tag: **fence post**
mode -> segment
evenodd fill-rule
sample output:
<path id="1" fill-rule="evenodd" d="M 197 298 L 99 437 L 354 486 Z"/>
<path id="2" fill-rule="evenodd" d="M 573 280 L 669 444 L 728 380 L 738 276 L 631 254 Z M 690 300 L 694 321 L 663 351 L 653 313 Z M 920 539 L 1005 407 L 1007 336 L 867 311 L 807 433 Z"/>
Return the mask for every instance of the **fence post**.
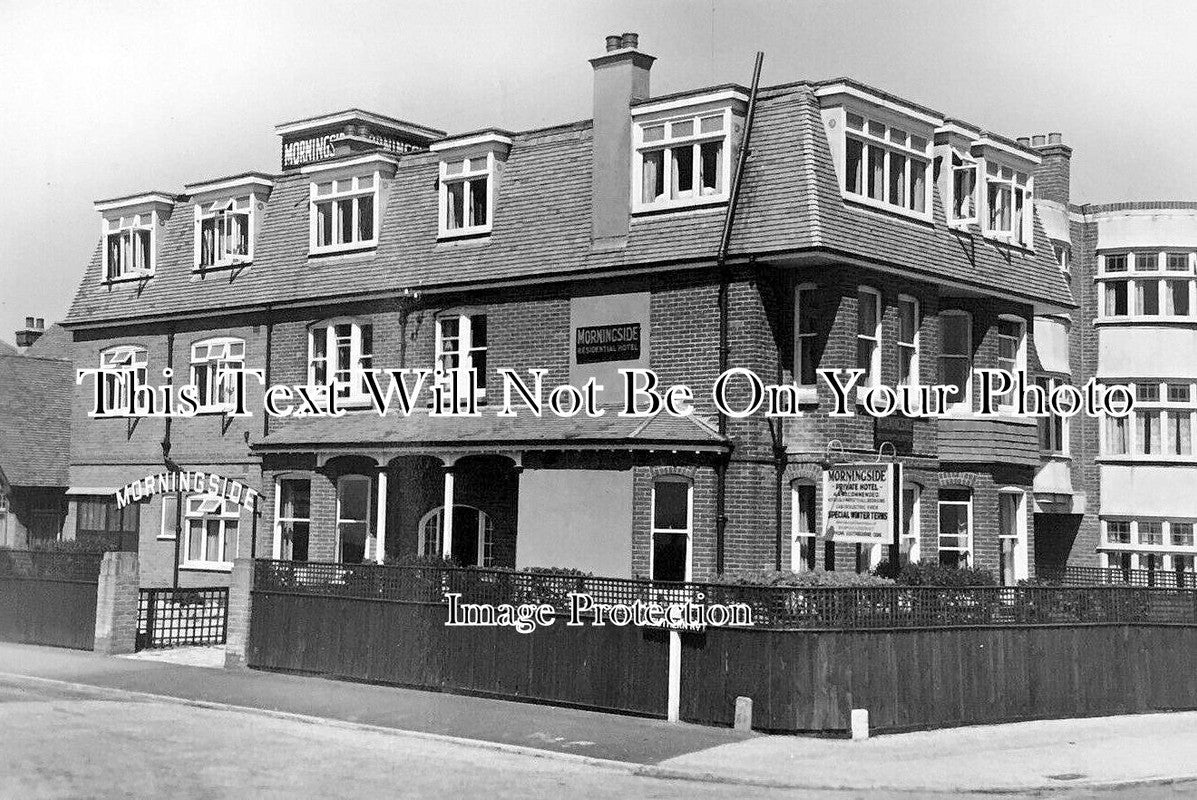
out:
<path id="1" fill-rule="evenodd" d="M 94 652 L 110 655 L 134 653 L 138 623 L 139 569 L 137 553 L 113 551 L 104 554 L 98 578 L 94 642 Z"/>
<path id="2" fill-rule="evenodd" d="M 251 593 L 253 578 L 254 558 L 238 558 L 234 561 L 227 602 L 225 661 L 225 668 L 241 668 L 247 666 L 249 632 L 251 608 Z"/>

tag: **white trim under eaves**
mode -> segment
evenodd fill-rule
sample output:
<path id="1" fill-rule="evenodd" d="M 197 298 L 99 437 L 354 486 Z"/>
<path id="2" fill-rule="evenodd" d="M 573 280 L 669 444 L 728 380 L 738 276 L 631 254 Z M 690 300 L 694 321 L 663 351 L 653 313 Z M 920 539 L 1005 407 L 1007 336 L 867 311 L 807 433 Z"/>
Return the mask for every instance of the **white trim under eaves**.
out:
<path id="1" fill-rule="evenodd" d="M 142 206 L 151 206 L 156 205 L 173 206 L 176 201 L 176 196 L 162 192 L 151 192 L 142 194 L 104 200 L 94 201 L 94 210 L 101 213 L 117 210 L 122 210 Z"/>
<path id="2" fill-rule="evenodd" d="M 1017 148 L 1013 147 L 998 140 L 988 137 L 983 137 L 972 143 L 976 146 L 995 149 L 1010 156 L 1035 165 L 1042 164 L 1042 158 L 1036 154 Z"/>
<path id="3" fill-rule="evenodd" d="M 973 128 L 966 127 L 957 122 L 947 122 L 936 129 L 935 133 L 955 134 L 973 140 L 977 139 L 981 137 L 981 130 Z"/>
<path id="4" fill-rule="evenodd" d="M 263 174 L 247 174 L 247 175 L 216 179 L 216 180 L 185 185 L 184 189 L 193 199 L 198 196 L 209 194 L 229 192 L 233 190 L 242 190 L 238 194 L 263 190 L 268 194 L 274 188 L 275 180 Z"/>
<path id="5" fill-rule="evenodd" d="M 332 126 L 349 121 L 358 120 L 399 132 L 415 133 L 430 139 L 441 139 L 447 134 L 443 131 L 357 109 L 351 109 L 323 116 L 313 117 L 275 125 L 275 133 L 281 135 L 306 131 L 327 126 Z"/>
<path id="6" fill-rule="evenodd" d="M 820 98 L 839 95 L 843 95 L 872 104 L 902 115 L 916 119 L 930 125 L 938 127 L 944 124 L 944 118 L 930 115 L 922 111 L 875 94 L 867 92 L 845 83 L 838 83 L 820 87 L 813 92 Z"/>
<path id="7" fill-rule="evenodd" d="M 749 99 L 747 94 L 735 89 L 727 89 L 720 91 L 693 95 L 647 103 L 632 106 L 630 111 L 632 118 L 659 112 L 690 108 L 709 103 L 723 103 L 736 101 L 747 103 Z"/>
<path id="8" fill-rule="evenodd" d="M 94 496 L 113 495 L 118 491 L 116 487 L 90 487 L 82 486 L 80 487 L 68 487 L 64 493 L 68 495 Z"/>
<path id="9" fill-rule="evenodd" d="M 399 163 L 397 159 L 380 153 L 372 153 L 356 158 L 343 161 L 332 161 L 304 166 L 300 168 L 300 174 L 312 174 L 332 171 L 366 165 L 383 164 L 389 165 L 397 169 Z"/>
<path id="10" fill-rule="evenodd" d="M 432 152 L 440 152 L 483 145 L 493 145 L 510 147 L 513 143 L 510 137 L 493 132 L 485 132 L 479 134 L 456 138 L 447 138 L 431 144 L 428 149 Z"/>

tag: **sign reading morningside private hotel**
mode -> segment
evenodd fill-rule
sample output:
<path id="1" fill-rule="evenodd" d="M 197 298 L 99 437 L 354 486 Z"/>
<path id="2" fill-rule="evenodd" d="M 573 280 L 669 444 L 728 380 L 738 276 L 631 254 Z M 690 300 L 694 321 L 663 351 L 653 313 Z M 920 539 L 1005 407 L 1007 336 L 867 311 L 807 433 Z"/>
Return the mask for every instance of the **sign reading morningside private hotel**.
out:
<path id="1" fill-rule="evenodd" d="M 836 464 L 823 472 L 823 529 L 828 537 L 836 541 L 870 544 L 890 544 L 894 542 L 901 515 L 901 466 L 895 463 Z"/>

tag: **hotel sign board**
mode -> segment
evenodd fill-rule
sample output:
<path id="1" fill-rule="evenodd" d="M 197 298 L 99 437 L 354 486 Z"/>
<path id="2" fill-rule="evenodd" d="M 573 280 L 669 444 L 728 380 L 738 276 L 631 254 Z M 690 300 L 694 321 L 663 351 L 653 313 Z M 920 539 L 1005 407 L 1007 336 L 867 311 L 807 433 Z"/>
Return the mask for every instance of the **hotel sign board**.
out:
<path id="1" fill-rule="evenodd" d="M 641 323 L 614 324 L 578 327 L 575 336 L 575 363 L 580 364 L 638 360 L 641 355 Z"/>
<path id="2" fill-rule="evenodd" d="M 340 141 L 353 139 L 359 142 L 368 142 L 379 146 L 386 152 L 401 154 L 421 149 L 417 144 L 394 137 L 370 131 L 350 133 L 340 131 L 314 136 L 307 136 L 300 138 L 284 139 L 282 151 L 282 167 L 286 169 L 293 168 L 334 158 L 337 154 L 335 145 Z"/>
<path id="3" fill-rule="evenodd" d="M 901 520 L 901 465 L 896 463 L 859 463 L 829 466 L 823 473 L 823 529 L 827 537 L 838 542 L 890 545 L 896 542 Z"/>
<path id="4" fill-rule="evenodd" d="M 260 496 L 258 491 L 240 481 L 216 474 L 195 470 L 161 472 L 136 480 L 117 490 L 115 496 L 118 508 L 123 508 L 128 504 L 142 501 L 159 494 L 187 493 L 222 499 L 252 511 L 256 510 Z"/>

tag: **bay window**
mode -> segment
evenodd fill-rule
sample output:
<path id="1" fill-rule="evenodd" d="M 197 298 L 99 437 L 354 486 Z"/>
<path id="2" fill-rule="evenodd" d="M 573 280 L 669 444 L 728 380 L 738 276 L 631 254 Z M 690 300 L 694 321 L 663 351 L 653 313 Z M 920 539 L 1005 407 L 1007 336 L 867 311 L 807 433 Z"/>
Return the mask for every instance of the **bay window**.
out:
<path id="1" fill-rule="evenodd" d="M 941 343 L 939 361 L 939 384 L 955 387 L 947 395 L 948 409 L 971 409 L 972 341 L 972 319 L 969 313 L 961 311 L 945 311 L 940 316 Z"/>
<path id="2" fill-rule="evenodd" d="M 226 266 L 249 262 L 252 258 L 251 218 L 253 203 L 252 195 L 215 201 L 196 205 L 196 219 L 198 243 L 198 267 L 202 269 Z"/>
<path id="3" fill-rule="evenodd" d="M 245 349 L 245 340 L 228 337 L 223 337 L 196 342 L 191 349 L 191 382 L 197 389 L 198 400 L 201 410 L 227 410 L 233 407 L 236 385 L 235 376 L 231 370 L 244 369 Z"/>
<path id="4" fill-rule="evenodd" d="M 870 205 L 895 209 L 923 218 L 929 218 L 930 209 L 928 171 L 930 167 L 930 139 L 885 122 L 847 111 L 842 189 L 846 196 Z"/>
<path id="5" fill-rule="evenodd" d="M 102 375 L 104 406 L 111 412 L 128 412 L 130 402 L 137 388 L 146 385 L 148 357 L 146 349 L 138 346 L 123 345 L 110 348 L 100 353 L 100 368 L 107 371 Z"/>
<path id="6" fill-rule="evenodd" d="M 336 252 L 376 246 L 379 217 L 379 197 L 380 173 L 374 172 L 369 174 L 312 182 L 310 186 L 310 252 L 314 254 Z"/>
<path id="7" fill-rule="evenodd" d="M 1191 253 L 1132 252 L 1128 253 L 1108 253 L 1100 256 L 1098 273 L 1096 278 L 1103 301 L 1099 304 L 1099 316 L 1103 318 L 1152 318 L 1189 317 L 1193 316 L 1197 291 L 1197 276 L 1192 265 Z"/>
<path id="8" fill-rule="evenodd" d="M 186 566 L 231 569 L 237 550 L 240 510 L 238 505 L 217 496 L 196 495 L 186 498 L 183 552 Z"/>
<path id="9" fill-rule="evenodd" d="M 335 387 L 338 398 L 344 398 L 351 402 L 365 402 L 368 398 L 368 391 L 365 379 L 366 372 L 373 368 L 373 346 L 372 325 L 351 320 L 340 320 L 318 325 L 309 330 L 309 362 L 308 385 Z"/>
<path id="10" fill-rule="evenodd" d="M 1194 540 L 1194 521 L 1190 519 L 1107 519 L 1101 521 L 1103 533 L 1099 547 L 1102 552 L 1105 567 L 1122 571 L 1141 570 L 1148 572 L 1147 585 L 1176 586 L 1197 589 L 1197 578 L 1194 574 L 1194 563 L 1197 558 L 1197 544 Z"/>
<path id="11" fill-rule="evenodd" d="M 456 380 L 455 390 L 460 403 L 464 404 L 472 392 L 478 403 L 484 402 L 487 388 L 487 322 L 485 314 L 464 312 L 447 315 L 436 319 L 435 374 L 438 381 L 447 387 Z M 470 370 L 475 372 L 471 381 Z"/>
<path id="12" fill-rule="evenodd" d="M 1030 246 L 1032 240 L 1033 208 L 1031 197 L 1030 178 L 1027 173 L 992 162 L 987 162 L 985 187 L 987 207 L 984 233 L 994 235 L 1024 246 Z"/>
<path id="13" fill-rule="evenodd" d="M 679 116 L 639 121 L 633 127 L 633 211 L 640 211 L 693 206 L 727 201 L 730 181 L 730 157 L 733 116 L 730 107 L 689 113 Z"/>
<path id="14" fill-rule="evenodd" d="M 1142 457 L 1150 460 L 1177 461 L 1191 461 L 1193 457 L 1193 442 L 1194 428 L 1197 423 L 1197 405 L 1194 401 L 1194 387 L 1192 383 L 1179 382 L 1137 381 L 1132 386 L 1135 396 L 1135 411 L 1126 418 L 1106 417 L 1101 455 L 1114 456 Z"/>

